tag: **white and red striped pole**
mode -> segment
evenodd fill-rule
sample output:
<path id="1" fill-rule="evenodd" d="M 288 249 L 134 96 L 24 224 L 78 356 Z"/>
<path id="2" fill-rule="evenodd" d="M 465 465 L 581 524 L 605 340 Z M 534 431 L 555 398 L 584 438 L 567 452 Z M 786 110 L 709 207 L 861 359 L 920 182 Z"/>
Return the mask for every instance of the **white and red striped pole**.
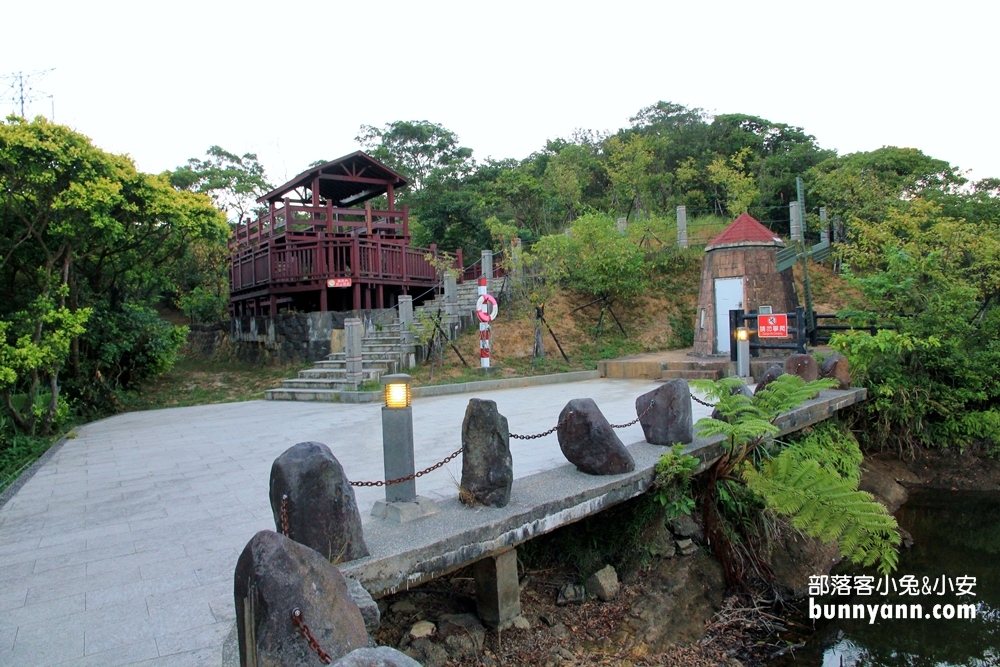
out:
<path id="1" fill-rule="evenodd" d="M 481 367 L 485 369 L 490 367 L 490 326 L 488 322 L 480 321 L 479 327 L 480 331 L 480 347 Z M 487 294 L 487 277 L 484 275 L 478 279 L 478 294 L 481 298 Z"/>

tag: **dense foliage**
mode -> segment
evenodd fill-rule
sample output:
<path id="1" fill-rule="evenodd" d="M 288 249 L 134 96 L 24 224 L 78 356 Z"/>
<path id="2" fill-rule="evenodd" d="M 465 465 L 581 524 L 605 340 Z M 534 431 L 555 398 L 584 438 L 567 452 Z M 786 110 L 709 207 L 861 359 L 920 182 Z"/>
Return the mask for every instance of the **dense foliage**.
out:
<path id="1" fill-rule="evenodd" d="M 116 407 L 116 392 L 133 388 L 140 380 L 169 368 L 184 332 L 164 323 L 153 308 L 161 296 L 181 293 L 188 276 L 191 248 L 224 246 L 229 227 L 206 196 L 173 188 L 167 177 L 140 173 L 128 157 L 109 154 L 93 146 L 85 136 L 40 118 L 31 122 L 13 117 L 0 125 L 0 395 L 4 401 L 0 435 L 5 444 L 24 436 L 48 435 L 73 414 L 97 414 Z"/>

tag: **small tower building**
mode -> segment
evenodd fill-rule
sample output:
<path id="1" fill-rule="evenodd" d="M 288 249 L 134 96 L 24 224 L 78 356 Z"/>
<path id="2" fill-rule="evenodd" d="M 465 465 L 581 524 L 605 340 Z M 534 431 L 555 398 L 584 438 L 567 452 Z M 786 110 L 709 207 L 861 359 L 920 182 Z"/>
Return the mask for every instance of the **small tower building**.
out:
<path id="1" fill-rule="evenodd" d="M 699 356 L 730 355 L 730 333 L 729 310 L 741 309 L 747 312 L 758 311 L 762 307 L 769 307 L 774 314 L 794 311 L 798 304 L 791 270 L 777 272 L 777 250 L 785 246 L 782 239 L 748 214 L 743 213 L 707 246 L 702 269 L 698 308 L 696 316 L 693 354 Z"/>

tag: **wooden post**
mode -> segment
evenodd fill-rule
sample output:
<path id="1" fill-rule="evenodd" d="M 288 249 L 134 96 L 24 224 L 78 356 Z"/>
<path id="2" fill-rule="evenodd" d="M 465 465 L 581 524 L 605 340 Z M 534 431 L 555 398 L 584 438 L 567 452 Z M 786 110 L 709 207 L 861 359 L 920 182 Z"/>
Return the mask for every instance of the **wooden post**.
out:
<path id="1" fill-rule="evenodd" d="M 404 204 L 402 208 L 403 216 L 403 236 L 407 238 L 407 243 L 409 238 L 408 217 L 408 205 Z"/>
<path id="2" fill-rule="evenodd" d="M 376 300 L 376 309 L 384 309 L 384 297 L 383 284 L 379 283 L 377 287 Z"/>
<path id="3" fill-rule="evenodd" d="M 464 270 L 463 251 L 460 246 L 456 251 L 456 261 L 458 272 L 458 282 L 461 283 L 464 278 Z"/>
<path id="4" fill-rule="evenodd" d="M 352 309 L 356 311 L 361 309 L 361 286 L 359 282 L 355 281 L 353 284 L 353 296 L 352 303 L 353 307 Z"/>
<path id="5" fill-rule="evenodd" d="M 371 300 L 371 288 L 367 286 L 364 290 L 364 306 L 366 310 L 371 310 L 372 305 Z"/>
<path id="6" fill-rule="evenodd" d="M 320 312 L 327 312 L 328 308 L 328 293 L 327 286 L 325 281 L 322 281 L 320 287 Z"/>
<path id="7" fill-rule="evenodd" d="M 365 203 L 365 220 L 367 233 L 368 237 L 372 235 L 372 212 L 370 200 Z"/>
<path id="8" fill-rule="evenodd" d="M 276 295 L 273 293 L 271 293 L 269 299 L 269 317 L 275 318 L 277 314 L 277 302 Z"/>
<path id="9" fill-rule="evenodd" d="M 326 225 L 326 230 L 329 235 L 333 232 L 333 204 L 332 200 L 327 202 Z"/>

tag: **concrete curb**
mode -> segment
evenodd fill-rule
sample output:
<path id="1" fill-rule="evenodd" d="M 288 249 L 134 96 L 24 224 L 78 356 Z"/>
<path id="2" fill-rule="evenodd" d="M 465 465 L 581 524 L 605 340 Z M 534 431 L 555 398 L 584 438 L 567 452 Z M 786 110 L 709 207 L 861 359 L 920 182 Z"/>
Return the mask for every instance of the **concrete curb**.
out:
<path id="1" fill-rule="evenodd" d="M 600 379 L 601 375 L 599 371 L 581 371 L 534 376 L 477 381 L 462 383 L 449 384 L 414 387 L 411 393 L 414 398 L 439 396 L 455 394 L 504 389 L 529 387 Z"/>
<path id="2" fill-rule="evenodd" d="M 0 509 L 37 473 L 37 471 L 46 463 L 58 452 L 67 441 L 68 437 L 62 437 L 52 445 L 30 466 L 25 470 L 5 489 L 0 494 Z"/>

